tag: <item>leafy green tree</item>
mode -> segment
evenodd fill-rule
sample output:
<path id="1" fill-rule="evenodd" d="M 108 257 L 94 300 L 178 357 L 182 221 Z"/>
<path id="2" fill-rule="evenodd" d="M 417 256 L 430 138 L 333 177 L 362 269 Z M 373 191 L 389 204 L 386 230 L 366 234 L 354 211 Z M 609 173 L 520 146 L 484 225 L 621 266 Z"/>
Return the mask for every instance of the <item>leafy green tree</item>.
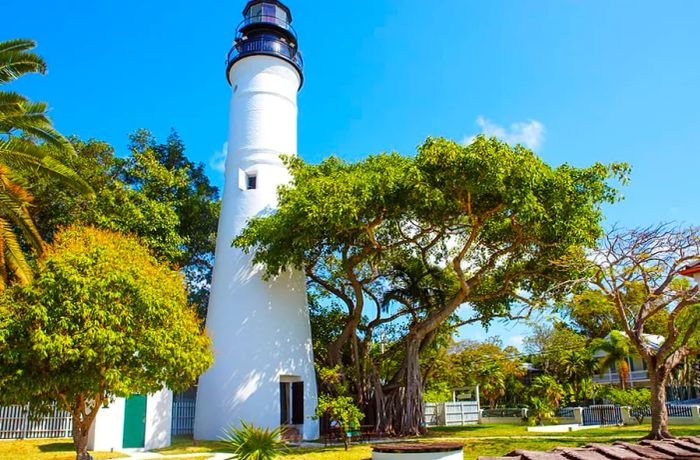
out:
<path id="1" fill-rule="evenodd" d="M 499 339 L 492 339 L 484 342 L 464 341 L 453 345 L 443 372 L 440 378 L 448 381 L 452 389 L 468 387 L 479 385 L 479 393 L 492 409 L 510 392 L 520 386 L 518 381 L 525 373 L 520 361 L 517 350 L 511 347 L 504 347 Z M 427 385 L 433 386 L 441 380 L 437 380 L 433 382 L 427 382 Z"/>
<path id="2" fill-rule="evenodd" d="M 327 418 L 331 423 L 331 429 L 338 429 L 343 440 L 344 446 L 347 452 L 352 438 L 352 433 L 359 429 L 360 423 L 364 416 L 360 408 L 356 406 L 352 397 L 347 395 L 348 392 L 347 383 L 343 381 L 341 367 L 336 366 L 332 368 L 319 368 L 318 373 L 319 379 L 322 383 L 324 388 L 330 389 L 329 392 L 319 395 L 315 415 L 315 419 Z"/>
<path id="3" fill-rule="evenodd" d="M 185 144 L 174 130 L 163 143 L 159 143 L 149 131 L 141 129 L 130 135 L 130 149 L 132 154 L 123 165 L 120 174 L 126 184 L 132 188 L 140 191 L 152 200 L 161 200 L 167 196 L 177 216 L 177 232 L 184 240 L 181 255 L 174 261 L 185 273 L 190 291 L 190 300 L 197 304 L 202 318 L 206 315 L 218 226 L 220 207 L 219 192 L 217 187 L 211 184 L 202 163 L 191 162 L 185 154 Z M 152 156 L 158 165 L 173 175 L 178 174 L 184 175 L 184 180 L 168 184 L 159 179 L 148 166 L 139 161 L 140 156 Z"/>
<path id="4" fill-rule="evenodd" d="M 628 360 L 633 351 L 633 346 L 629 338 L 623 333 L 619 331 L 612 331 L 607 338 L 594 340 L 591 345 L 593 351 L 601 351 L 606 354 L 599 359 L 599 370 L 603 372 L 614 367 L 617 369 L 621 389 L 626 389 L 629 381 L 630 372 Z"/>
<path id="5" fill-rule="evenodd" d="M 552 375 L 560 381 L 567 381 L 566 368 L 570 365 L 564 361 L 569 357 L 567 353 L 573 351 L 585 350 L 588 344 L 588 339 L 570 328 L 561 321 L 557 321 L 551 326 L 545 323 L 532 323 L 533 333 L 524 339 L 524 350 L 531 355 L 530 361 L 545 374 Z"/>
<path id="6" fill-rule="evenodd" d="M 0 330 L 0 404 L 30 403 L 33 410 L 40 412 L 54 401 L 72 414 L 74 441 L 78 460 L 89 459 L 86 449 L 89 430 L 100 408 L 114 398 L 155 392 L 166 386 L 176 391 L 186 389 L 212 362 L 209 339 L 201 329 L 196 313 L 188 304 L 182 275 L 168 266 L 158 262 L 135 237 L 89 227 L 71 227 L 56 234 L 54 242 L 38 262 L 38 272 L 32 284 L 7 290 L 0 300 L 2 322 Z"/>
<path id="7" fill-rule="evenodd" d="M 602 338 L 606 337 L 611 331 L 624 329 L 621 319 L 613 302 L 599 291 L 594 289 L 586 289 L 574 295 L 565 305 L 564 310 L 571 321 L 571 326 L 580 333 L 591 339 Z M 644 287 L 641 283 L 630 282 L 626 285 L 624 302 L 633 309 L 638 308 L 643 303 Z M 668 312 L 660 311 L 648 320 L 645 329 L 647 333 L 663 335 L 668 321 Z"/>
<path id="8" fill-rule="evenodd" d="M 626 336 L 636 351 L 647 363 L 651 385 L 652 428 L 647 438 L 657 440 L 672 437 L 669 431 L 665 388 L 672 370 L 686 358 L 700 352 L 700 287 L 678 273 L 682 268 L 700 262 L 700 229 L 696 227 L 677 227 L 661 224 L 652 227 L 627 230 L 623 229 L 612 229 L 600 241 L 598 246 L 586 256 L 574 258 L 563 262 L 580 270 L 586 288 L 596 289 L 614 305 Z M 649 324 L 654 323 L 658 317 L 665 318 L 662 343 L 650 339 L 646 331 Z"/>
<path id="9" fill-rule="evenodd" d="M 348 451 L 353 431 L 359 430 L 360 423 L 364 416 L 361 410 L 356 406 L 352 397 L 348 396 L 332 396 L 323 394 L 319 396 L 316 411 L 316 417 L 328 417 L 332 422 L 336 422 L 344 443 L 345 450 Z"/>
<path id="10" fill-rule="evenodd" d="M 619 329 L 619 320 L 614 305 L 609 302 L 607 298 L 597 291 L 591 290 L 587 290 L 573 296 L 570 302 L 568 302 L 565 308 L 568 315 L 572 320 L 575 329 L 589 338 L 593 339 L 606 337 L 612 330 Z"/>
<path id="11" fill-rule="evenodd" d="M 32 191 L 35 196 L 35 214 L 38 225 L 45 238 L 50 241 L 54 233 L 63 226 L 81 223 L 120 232 L 135 234 L 151 249 L 158 258 L 178 266 L 186 276 L 190 300 L 197 306 L 201 316 L 205 315 L 212 267 L 219 208 L 218 190 L 210 184 L 201 164 L 195 164 L 186 158 L 184 145 L 175 132 L 163 143 L 159 143 L 144 129 L 131 134 L 130 155 L 123 158 L 115 156 L 113 148 L 106 143 L 94 140 L 86 142 L 76 139 L 72 139 L 76 153 L 66 156 L 64 161 L 91 184 L 96 194 L 94 198 L 79 197 L 56 188 L 51 182 L 43 181 L 33 184 Z"/>
<path id="12" fill-rule="evenodd" d="M 41 102 L 34 102 L 15 92 L 0 90 L 0 290 L 5 288 L 9 280 L 15 280 L 21 284 L 28 284 L 33 276 L 33 271 L 25 254 L 17 232 L 36 256 L 43 252 L 45 243 L 31 215 L 32 196 L 28 190 L 29 185 L 39 177 L 50 182 L 56 189 L 60 186 L 68 187 L 71 193 L 91 194 L 90 187 L 73 171 L 57 159 L 73 152 L 72 146 L 61 134 L 56 131 L 46 113 L 48 104 Z M 42 58 L 30 50 L 36 46 L 32 40 L 19 39 L 0 42 L 0 85 L 7 84 L 28 73 L 46 73 L 46 65 Z"/>
<path id="13" fill-rule="evenodd" d="M 332 157 L 315 166 L 296 158 L 288 160 L 294 183 L 279 190 L 279 207 L 276 213 L 254 218 L 233 244 L 255 253 L 255 261 L 264 264 L 270 277 L 292 267 L 305 270 L 308 281 L 345 307 L 345 328 L 328 347 L 328 365 L 340 364 L 346 351 L 358 365 L 356 385 L 361 405 L 377 404 L 380 429 L 409 435 L 421 432 L 423 378 L 420 365 L 420 354 L 430 346 L 439 328 L 449 322 L 454 327 L 471 322 L 489 323 L 493 318 L 514 317 L 517 311 L 549 295 L 558 282 L 570 277 L 570 272 L 551 262 L 582 246 L 592 246 L 600 234 L 601 204 L 616 201 L 618 194 L 609 181 L 626 176 L 626 165 L 595 165 L 589 168 L 550 167 L 530 151 L 481 136 L 468 146 L 442 139 L 427 139 L 414 159 L 396 154 L 376 154 L 354 164 Z M 374 363 L 368 362 L 374 333 L 385 324 L 403 324 L 403 338 L 395 341 L 399 364 L 380 390 Z M 473 315 L 461 319 L 456 315 L 461 305 L 469 305 Z"/>

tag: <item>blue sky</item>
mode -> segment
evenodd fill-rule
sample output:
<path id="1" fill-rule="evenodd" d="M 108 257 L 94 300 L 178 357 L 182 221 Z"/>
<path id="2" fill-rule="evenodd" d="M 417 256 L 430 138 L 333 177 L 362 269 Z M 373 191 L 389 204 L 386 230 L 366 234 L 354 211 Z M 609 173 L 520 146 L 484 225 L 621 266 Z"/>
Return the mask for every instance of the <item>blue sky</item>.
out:
<path id="1" fill-rule="evenodd" d="M 306 63 L 305 85 L 300 95 L 299 153 L 310 162 L 334 153 L 351 160 L 388 149 L 408 154 L 428 135 L 464 140 L 481 131 L 528 144 L 552 164 L 627 161 L 633 165 L 632 183 L 625 189 L 626 201 L 607 209 L 608 222 L 632 226 L 671 220 L 700 224 L 697 184 L 700 171 L 700 62 L 698 58 L 700 2 L 692 0 L 666 2 L 618 0 L 441 0 L 430 2 L 411 0 L 355 0 L 347 2 L 289 0 Z M 38 1 L 26 13 L 3 23 L 0 40 L 19 37 L 35 38 L 50 67 L 47 77 L 31 76 L 14 85 L 14 89 L 50 104 L 55 125 L 64 133 L 110 141 L 123 154 L 129 132 L 146 127 L 162 139 L 174 127 L 186 142 L 189 156 L 208 165 L 212 180 L 221 186 L 223 175 L 213 166 L 227 136 L 229 88 L 224 77 L 224 61 L 245 1 L 140 1 L 100 2 L 80 0 Z M 524 326 L 498 326 L 488 333 L 501 335 L 507 343 L 517 343 L 526 330 Z M 461 331 L 463 337 L 483 338 L 487 334 L 478 327 Z"/>

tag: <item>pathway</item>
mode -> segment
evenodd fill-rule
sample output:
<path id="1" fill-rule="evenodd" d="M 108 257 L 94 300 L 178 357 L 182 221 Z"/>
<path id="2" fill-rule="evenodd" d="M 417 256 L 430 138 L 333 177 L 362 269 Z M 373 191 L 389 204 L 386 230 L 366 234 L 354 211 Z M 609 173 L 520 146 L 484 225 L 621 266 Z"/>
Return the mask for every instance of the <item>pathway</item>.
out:
<path id="1" fill-rule="evenodd" d="M 153 452 L 143 452 L 129 451 L 125 452 L 121 452 L 128 455 L 130 459 L 145 460 L 156 460 L 179 459 L 193 459 L 193 460 L 205 458 L 208 460 L 223 460 L 231 458 L 232 454 L 228 453 L 205 453 L 201 452 L 197 453 L 181 454 L 173 454 L 165 455 Z"/>

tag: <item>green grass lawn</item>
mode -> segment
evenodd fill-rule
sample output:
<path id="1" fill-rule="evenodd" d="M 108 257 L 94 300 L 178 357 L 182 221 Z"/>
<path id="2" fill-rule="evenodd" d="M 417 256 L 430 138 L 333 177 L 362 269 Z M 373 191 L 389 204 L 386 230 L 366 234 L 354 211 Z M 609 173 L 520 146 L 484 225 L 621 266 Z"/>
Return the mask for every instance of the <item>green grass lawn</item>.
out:
<path id="1" fill-rule="evenodd" d="M 4 440 L 0 441 L 0 460 L 15 460 L 19 459 L 36 460 L 75 460 L 75 453 L 72 441 L 69 439 L 39 439 L 37 440 Z M 91 453 L 96 460 L 101 460 L 121 458 L 126 456 L 119 453 L 99 453 Z"/>
<path id="2" fill-rule="evenodd" d="M 487 437 L 519 437 L 586 438 L 593 437 L 599 439 L 609 438 L 620 439 L 631 439 L 640 438 L 648 433 L 650 426 L 647 424 L 639 426 L 629 426 L 600 428 L 561 433 L 528 432 L 526 426 L 503 425 L 475 425 L 451 427 L 438 427 L 429 429 L 428 437 L 472 438 Z M 692 426 L 677 426 L 671 425 L 670 429 L 673 434 L 679 436 L 700 435 L 700 425 Z"/>
<path id="3" fill-rule="evenodd" d="M 542 433 L 528 432 L 525 426 L 501 425 L 472 425 L 474 426 L 432 428 L 427 436 L 421 439 L 426 441 L 439 438 L 447 438 L 465 443 L 464 458 L 472 460 L 479 456 L 490 455 L 502 455 L 517 449 L 546 451 L 556 447 L 580 447 L 592 442 L 609 443 L 619 440 L 636 440 L 648 433 L 649 425 L 601 428 L 565 433 Z M 349 451 L 345 452 L 342 447 L 292 449 L 283 456 L 284 460 L 364 460 L 371 457 L 371 445 L 353 445 Z M 183 437 L 174 438 L 173 447 L 159 450 L 162 454 L 181 454 L 199 452 L 230 452 L 222 442 L 200 441 L 193 445 L 193 440 Z M 700 425 L 698 426 L 672 426 L 671 431 L 678 436 L 700 435 Z"/>
<path id="4" fill-rule="evenodd" d="M 427 436 L 420 439 L 425 441 L 446 438 L 464 443 L 464 459 L 472 460 L 479 456 L 494 455 L 502 455 L 517 449 L 546 451 L 555 447 L 576 447 L 595 442 L 600 443 L 611 443 L 617 440 L 636 440 L 648 433 L 649 425 L 603 428 L 564 433 L 537 433 L 527 432 L 525 426 L 501 425 L 476 425 L 461 427 L 446 427 L 432 428 Z M 71 441 L 66 439 L 50 439 L 46 440 L 0 441 L 0 460 L 30 459 L 43 460 L 73 460 L 74 456 Z M 371 458 L 371 446 L 365 445 L 353 445 L 349 451 L 345 452 L 342 447 L 291 449 L 283 455 L 283 460 L 363 460 Z M 168 460 L 181 460 L 178 455 L 197 453 L 204 454 L 198 460 L 209 458 L 208 453 L 217 452 L 231 452 L 224 443 L 216 441 L 194 441 L 189 437 L 174 437 L 172 447 L 157 450 L 162 454 L 174 456 Z M 672 433 L 679 436 L 700 435 L 700 425 L 695 426 L 671 426 Z M 122 458 L 120 453 L 95 453 L 95 460 Z"/>

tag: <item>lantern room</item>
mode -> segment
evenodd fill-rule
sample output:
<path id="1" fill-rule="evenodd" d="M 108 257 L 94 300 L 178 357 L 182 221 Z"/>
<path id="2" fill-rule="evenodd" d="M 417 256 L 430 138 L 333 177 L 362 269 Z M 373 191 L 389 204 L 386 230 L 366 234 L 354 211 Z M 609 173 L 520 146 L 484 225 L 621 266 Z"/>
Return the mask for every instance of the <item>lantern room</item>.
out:
<path id="1" fill-rule="evenodd" d="M 303 61 L 298 46 L 297 34 L 291 24 L 292 18 L 290 9 L 278 0 L 253 0 L 248 2 L 243 11 L 243 20 L 238 27 L 233 47 L 228 54 L 226 75 L 228 79 L 231 67 L 240 60 L 248 56 L 259 55 L 269 55 L 281 58 L 293 64 L 303 78 Z"/>

